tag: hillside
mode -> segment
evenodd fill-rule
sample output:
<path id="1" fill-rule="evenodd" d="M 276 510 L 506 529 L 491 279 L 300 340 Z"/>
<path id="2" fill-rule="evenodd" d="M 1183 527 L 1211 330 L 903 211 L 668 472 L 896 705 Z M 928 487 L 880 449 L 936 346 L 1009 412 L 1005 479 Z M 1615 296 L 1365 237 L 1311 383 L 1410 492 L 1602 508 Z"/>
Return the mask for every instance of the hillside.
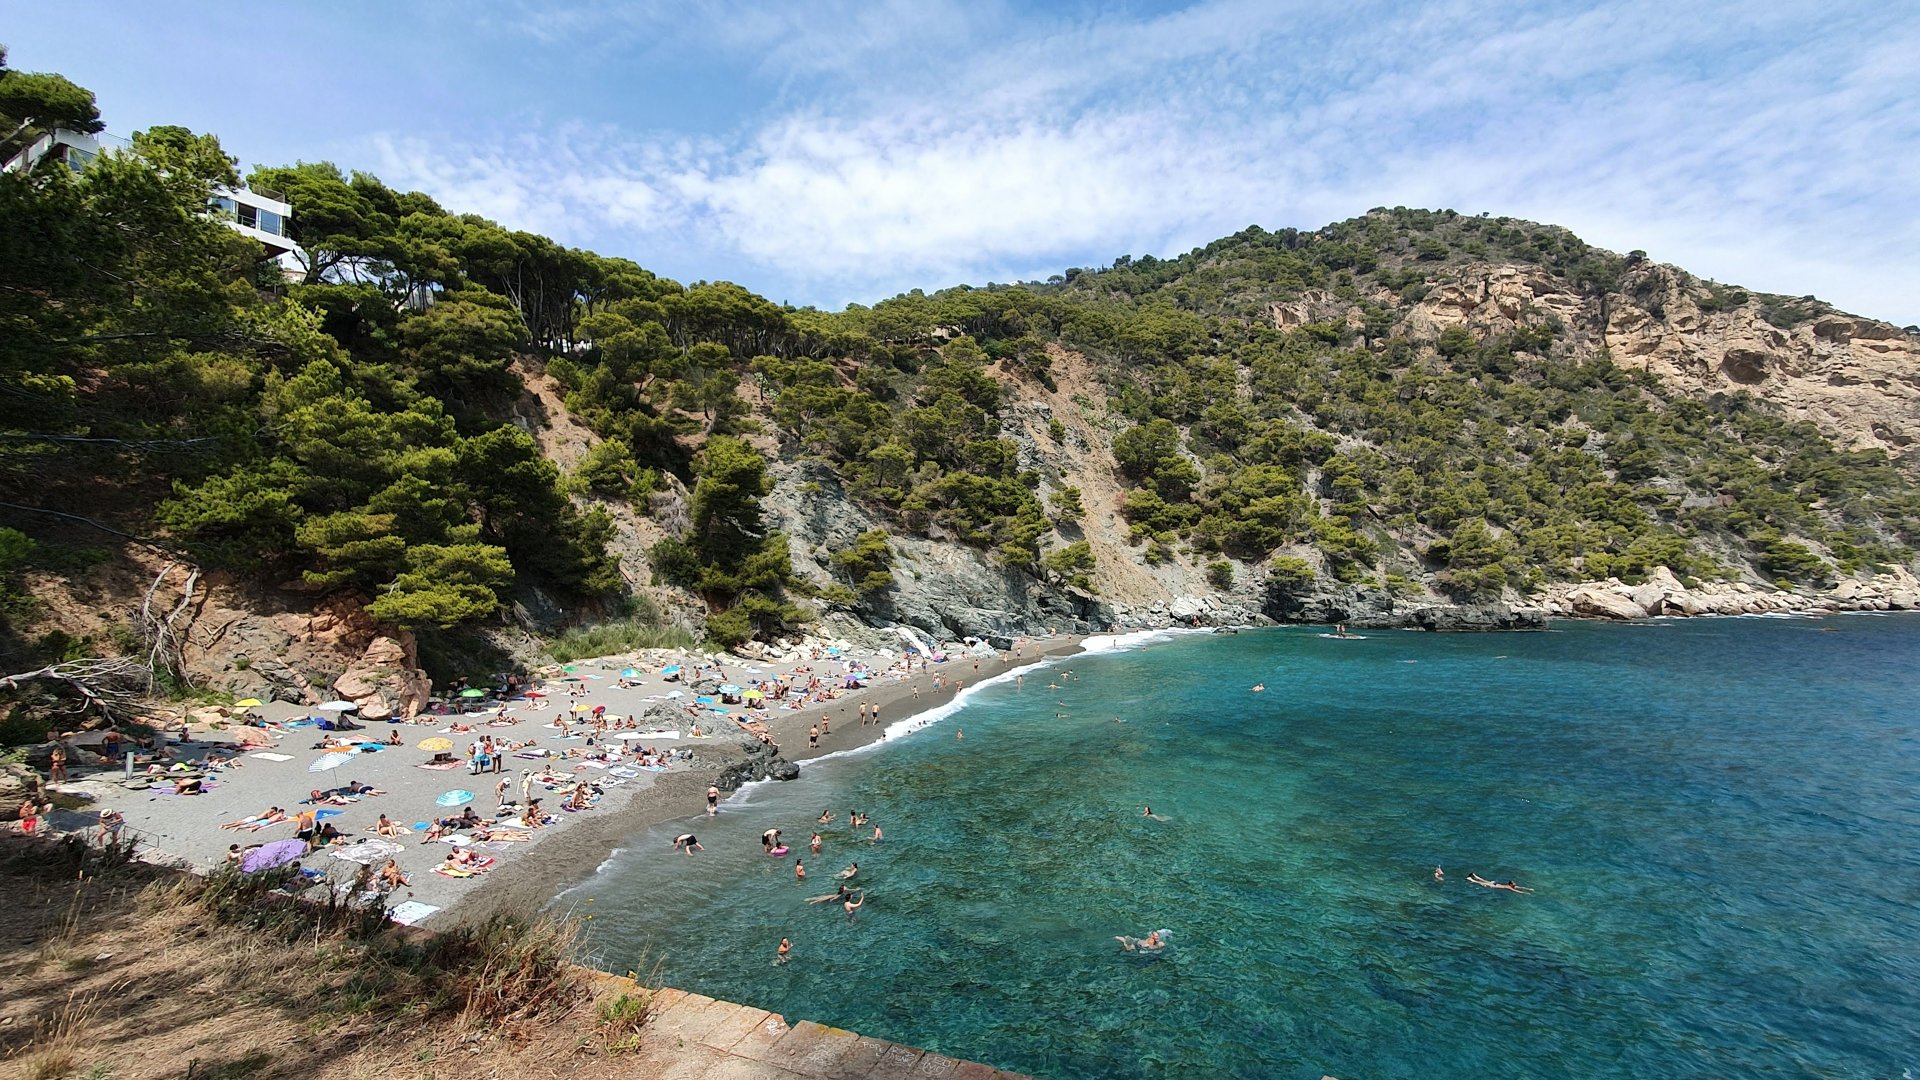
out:
<path id="1" fill-rule="evenodd" d="M 40 733 L 50 708 L 131 714 L 148 694 L 346 696 L 405 710 L 444 680 L 522 663 L 569 626 L 613 621 L 612 642 L 692 635 L 732 647 L 791 636 L 834 616 L 909 623 L 948 636 L 1269 617 L 1409 620 L 1416 611 L 1492 603 L 1609 613 L 1579 585 L 1601 580 L 1710 597 L 1716 588 L 1822 596 L 1908 607 L 1920 517 L 1920 335 L 1801 299 L 1755 294 L 1525 221 L 1384 208 L 1313 232 L 1248 230 L 1175 259 L 1132 258 L 1038 282 L 915 293 L 835 313 L 782 307 L 728 282 L 680 285 L 628 261 L 559 246 L 322 163 L 256 170 L 246 179 L 291 201 L 301 261 L 289 275 L 207 212 L 210 193 L 243 182 L 213 137 L 160 127 L 78 173 L 56 163 L 0 177 L 0 386 L 14 404 L 0 424 L 0 647 L 9 671 L 34 673 L 8 705 L 12 737 Z M 62 661 L 128 656 L 77 681 Z"/>

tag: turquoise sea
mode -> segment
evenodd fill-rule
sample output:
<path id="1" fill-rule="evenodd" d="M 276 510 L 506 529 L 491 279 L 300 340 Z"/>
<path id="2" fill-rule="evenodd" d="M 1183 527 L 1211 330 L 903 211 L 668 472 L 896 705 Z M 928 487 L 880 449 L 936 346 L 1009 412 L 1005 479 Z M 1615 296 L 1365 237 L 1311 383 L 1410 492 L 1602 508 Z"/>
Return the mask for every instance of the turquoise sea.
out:
<path id="1" fill-rule="evenodd" d="M 1044 1077 L 1912 1077 L 1920 1051 L 1920 617 L 1681 620 L 1622 626 L 1559 623 L 1552 633 L 1478 636 L 1385 632 L 1345 641 L 1294 628 L 1168 638 L 1070 658 L 973 692 L 952 715 L 903 739 L 806 765 L 800 781 L 752 787 L 706 818 L 648 831 L 560 902 L 593 915 L 590 938 L 603 967 L 655 969 L 668 984 Z M 793 858 L 764 858 L 757 835 L 776 825 L 801 849 L 822 809 L 837 813 L 805 886 L 793 881 Z M 801 898 L 831 891 L 833 873 L 857 859 L 869 899 L 855 920 Z M 1155 957 L 1122 953 L 1113 937 L 1170 929 L 1170 947 Z M 848 810 L 866 811 L 886 832 L 877 846 L 846 829 Z M 669 838 L 692 827 L 708 850 L 691 859 L 672 852 Z M 1537 890 L 1521 896 L 1468 884 L 1469 871 Z M 771 962 L 782 936 L 795 943 L 790 964 Z"/>

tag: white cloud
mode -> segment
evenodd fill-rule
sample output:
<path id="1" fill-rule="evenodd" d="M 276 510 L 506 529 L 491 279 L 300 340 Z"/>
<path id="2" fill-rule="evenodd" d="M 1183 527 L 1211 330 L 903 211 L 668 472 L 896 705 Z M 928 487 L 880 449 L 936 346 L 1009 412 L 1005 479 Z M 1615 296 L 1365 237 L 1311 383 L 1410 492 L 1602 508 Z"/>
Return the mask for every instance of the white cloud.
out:
<path id="1" fill-rule="evenodd" d="M 1379 205 L 1443 206 L 1552 220 L 1612 248 L 1636 247 L 1710 277 L 1823 297 L 1897 322 L 1920 321 L 1920 227 L 1910 180 L 1920 173 L 1920 100 L 1910 68 L 1920 31 L 1886 13 L 1787 6 L 1693 9 L 1658 3 L 1599 4 L 1546 15 L 1489 2 L 1401 10 L 1375 3 L 1278 5 L 1224 0 L 1149 19 L 1021 20 L 1002 8 L 893 3 L 781 9 L 676 28 L 779 84 L 738 136 L 691 145 L 652 138 L 644 129 L 513 136 L 484 153 L 418 137 L 377 142 L 389 181 L 428 189 L 448 205 L 650 263 L 707 260 L 697 276 L 734 276 L 797 300 L 872 299 L 904 289 L 994 279 L 1127 253 L 1175 251 L 1250 224 L 1313 226 Z M 593 20 L 545 24 L 572 34 Z"/>

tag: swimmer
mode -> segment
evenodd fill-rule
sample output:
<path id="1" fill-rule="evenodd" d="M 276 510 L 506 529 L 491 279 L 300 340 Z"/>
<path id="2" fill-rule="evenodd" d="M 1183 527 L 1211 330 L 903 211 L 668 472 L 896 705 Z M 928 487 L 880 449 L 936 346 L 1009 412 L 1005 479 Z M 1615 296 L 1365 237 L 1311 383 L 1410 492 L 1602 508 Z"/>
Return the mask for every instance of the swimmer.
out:
<path id="1" fill-rule="evenodd" d="M 1435 882 L 1444 883 L 1445 879 L 1443 868 L 1437 865 L 1432 875 Z"/>
<path id="2" fill-rule="evenodd" d="M 814 832 L 811 836 L 809 843 L 809 850 L 811 854 L 817 855 L 821 853 L 822 847 L 822 838 L 820 833 Z"/>
<path id="3" fill-rule="evenodd" d="M 764 831 L 762 835 L 763 850 L 770 852 L 773 847 L 779 842 L 780 830 L 776 828 L 771 828 Z"/>
<path id="4" fill-rule="evenodd" d="M 704 846 L 700 844 L 694 834 L 688 833 L 676 837 L 673 842 L 673 846 L 677 849 L 684 849 L 687 856 L 691 857 L 695 849 L 704 851 Z"/>
<path id="5" fill-rule="evenodd" d="M 795 867 L 795 873 L 796 883 L 803 883 L 806 877 L 806 873 L 804 863 L 796 858 Z"/>
<path id="6" fill-rule="evenodd" d="M 1523 887 L 1511 880 L 1504 883 L 1497 882 L 1482 878 L 1475 873 L 1470 872 L 1467 877 L 1468 882 L 1484 887 L 1518 893 L 1532 893 L 1532 889 L 1528 887 Z"/>
<path id="7" fill-rule="evenodd" d="M 964 741 L 964 729 L 956 729 L 956 741 Z"/>
<path id="8" fill-rule="evenodd" d="M 1265 688 L 1264 683 L 1258 683 L 1250 688 L 1252 692 L 1264 692 Z"/>
<path id="9" fill-rule="evenodd" d="M 821 815 L 817 818 L 817 823 L 824 825 L 830 823 L 834 817 L 832 810 L 824 810 Z"/>
<path id="10" fill-rule="evenodd" d="M 856 912 L 864 903 L 864 892 L 861 892 L 859 900 L 848 900 L 844 901 L 842 906 L 846 913 L 849 924 L 854 921 Z"/>
<path id="11" fill-rule="evenodd" d="M 850 880 L 856 877 L 859 871 L 858 863 L 853 861 L 850 866 L 844 869 L 837 874 L 837 879 L 844 881 Z"/>
<path id="12" fill-rule="evenodd" d="M 875 824 L 871 838 L 871 843 L 879 843 L 883 838 L 882 829 Z"/>
<path id="13" fill-rule="evenodd" d="M 789 939 L 783 937 L 777 947 L 776 966 L 787 963 L 792 946 Z"/>
<path id="14" fill-rule="evenodd" d="M 1165 931 L 1157 930 L 1151 932 L 1144 938 L 1133 938 L 1125 936 L 1116 936 L 1115 940 L 1120 943 L 1124 951 L 1130 952 L 1141 951 L 1159 951 L 1164 948 L 1166 942 Z"/>

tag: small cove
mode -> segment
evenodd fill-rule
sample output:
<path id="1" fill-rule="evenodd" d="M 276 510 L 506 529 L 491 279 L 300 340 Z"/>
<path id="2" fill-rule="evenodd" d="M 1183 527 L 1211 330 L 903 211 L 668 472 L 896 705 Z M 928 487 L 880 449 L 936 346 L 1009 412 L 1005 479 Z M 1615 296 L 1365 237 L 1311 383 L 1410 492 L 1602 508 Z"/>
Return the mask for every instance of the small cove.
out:
<path id="1" fill-rule="evenodd" d="M 593 915 L 590 940 L 608 969 L 658 965 L 668 984 L 1044 1076 L 1899 1075 L 1920 1021 L 1920 858 L 1920 742 L 1913 730 L 1920 619 L 1855 617 L 1820 620 L 1677 620 L 1630 626 L 1561 624 L 1550 634 L 1482 636 L 1381 633 L 1343 642 L 1297 628 L 1174 638 L 1129 650 L 1074 657 L 979 690 L 945 721 L 873 750 L 810 763 L 798 782 L 753 787 L 715 819 L 670 823 L 640 834 L 563 901 Z M 806 885 L 795 884 L 792 861 L 761 856 L 758 832 L 777 825 L 802 853 L 816 814 L 836 812 Z M 872 897 L 855 922 L 801 898 L 831 891 L 833 872 L 855 860 Z M 1168 927 L 1174 944 L 1158 957 L 1121 954 L 1112 936 Z M 849 809 L 867 811 L 887 832 L 877 847 L 845 828 Z M 1536 888 L 1523 897 L 1468 885 L 1468 871 Z M 670 837 L 691 827 L 708 849 L 691 860 L 669 850 Z M 790 965 L 771 964 L 780 937 L 796 945 Z"/>

